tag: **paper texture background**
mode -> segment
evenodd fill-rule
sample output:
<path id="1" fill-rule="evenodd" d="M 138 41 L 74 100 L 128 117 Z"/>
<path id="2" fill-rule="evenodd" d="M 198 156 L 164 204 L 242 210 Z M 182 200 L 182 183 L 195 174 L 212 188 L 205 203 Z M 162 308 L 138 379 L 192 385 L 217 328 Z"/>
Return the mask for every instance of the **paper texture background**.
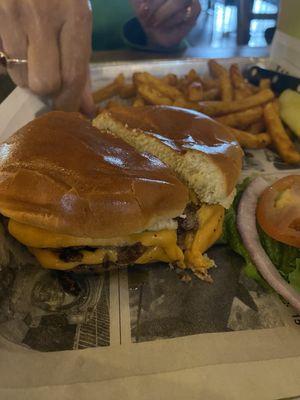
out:
<path id="1" fill-rule="evenodd" d="M 276 31 L 272 45 L 270 58 L 273 65 L 278 65 L 279 69 L 286 73 L 296 77 L 300 78 L 300 39 L 295 37 L 290 36 L 280 30 L 276 30 Z"/>
<path id="2" fill-rule="evenodd" d="M 215 282 L 212 286 L 193 277 L 190 283 L 180 281 L 176 272 L 161 264 L 107 273 L 103 276 L 83 279 L 67 274 L 57 274 L 37 268 L 32 261 L 23 259 L 24 266 L 19 271 L 15 267 L 17 256 L 11 258 L 0 269 L 0 400 L 81 399 L 222 399 L 281 399 L 300 395 L 300 315 L 282 303 L 275 294 L 266 292 L 254 282 L 244 277 L 241 271 L 241 259 L 224 246 L 216 246 L 209 252 L 219 266 L 211 272 Z M 18 88 L 0 107 L 0 136 L 2 140 L 43 110 L 45 104 L 25 91 Z M 189 61 L 184 62 L 142 63 L 126 66 L 117 64 L 92 67 L 94 85 L 99 86 L 122 70 L 129 76 L 135 70 L 148 70 L 158 74 L 166 71 L 181 74 L 193 67 L 206 71 L 206 61 Z M 243 175 L 262 174 L 271 181 L 285 174 L 300 172 L 283 164 L 273 152 L 268 151 L 246 152 Z M 0 230 L 2 260 L 8 260 L 9 245 Z M 250 60 L 241 60 L 244 66 Z M 226 60 L 227 65 L 234 61 Z M 20 248 L 19 259 L 23 254 Z"/>

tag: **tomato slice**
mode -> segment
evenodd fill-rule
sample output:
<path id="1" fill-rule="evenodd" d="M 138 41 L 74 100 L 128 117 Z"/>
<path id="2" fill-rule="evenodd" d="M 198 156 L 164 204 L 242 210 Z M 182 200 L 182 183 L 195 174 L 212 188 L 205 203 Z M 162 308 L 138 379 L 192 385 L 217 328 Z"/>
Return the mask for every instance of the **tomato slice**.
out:
<path id="1" fill-rule="evenodd" d="M 257 209 L 257 219 L 260 226 L 269 236 L 278 241 L 295 247 L 300 248 L 300 175 L 289 175 L 277 181 L 263 192 L 259 199 Z"/>

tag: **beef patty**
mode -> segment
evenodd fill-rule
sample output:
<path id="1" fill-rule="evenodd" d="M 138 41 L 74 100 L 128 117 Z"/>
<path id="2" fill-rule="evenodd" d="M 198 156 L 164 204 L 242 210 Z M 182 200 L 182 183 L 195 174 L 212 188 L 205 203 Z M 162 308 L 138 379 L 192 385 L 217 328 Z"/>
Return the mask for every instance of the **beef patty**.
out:
<path id="1" fill-rule="evenodd" d="M 118 255 L 116 265 L 127 265 L 134 262 L 145 252 L 146 248 L 139 242 L 131 246 L 116 248 Z M 85 246 L 80 247 L 68 247 L 55 250 L 58 255 L 60 260 L 67 263 L 70 262 L 81 262 L 83 258 L 82 250 L 93 252 L 97 250 L 97 248 Z M 105 265 L 105 259 L 103 263 Z"/>

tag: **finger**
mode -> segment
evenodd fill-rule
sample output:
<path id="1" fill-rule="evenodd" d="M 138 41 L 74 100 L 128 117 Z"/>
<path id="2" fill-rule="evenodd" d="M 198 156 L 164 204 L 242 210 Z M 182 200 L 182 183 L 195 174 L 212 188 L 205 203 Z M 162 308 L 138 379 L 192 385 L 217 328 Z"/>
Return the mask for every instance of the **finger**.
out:
<path id="1" fill-rule="evenodd" d="M 176 31 L 177 35 L 177 36 L 181 38 L 180 40 L 182 40 L 190 31 L 195 24 L 195 20 L 192 20 L 185 22 L 180 25 L 177 26 L 172 30 Z"/>
<path id="2" fill-rule="evenodd" d="M 88 68 L 91 51 L 91 44 L 92 22 L 90 10 L 85 9 L 81 11 L 79 16 L 77 11 L 75 16 L 71 16 L 65 23 L 62 29 L 60 37 L 61 62 L 62 80 L 62 85 L 60 94 L 54 99 L 54 108 L 69 111 L 74 111 L 79 109 L 84 87 L 86 83 L 86 72 Z"/>
<path id="3" fill-rule="evenodd" d="M 164 29 L 154 29 L 149 33 L 149 37 L 153 43 L 167 48 L 177 46 L 180 42 L 189 32 L 192 28 L 196 21 L 190 21 L 188 22 L 184 22 L 171 28 L 165 29 L 164 25 Z"/>
<path id="4" fill-rule="evenodd" d="M 192 0 L 168 0 L 157 10 L 156 11 L 151 20 L 151 22 L 154 26 L 158 26 L 162 24 L 171 17 L 192 4 Z"/>
<path id="5" fill-rule="evenodd" d="M 197 20 L 201 11 L 201 7 L 199 3 L 194 1 L 191 5 L 182 9 L 170 18 L 164 22 L 164 27 L 165 29 L 169 29 L 174 27 L 185 22 L 189 25 L 194 24 Z"/>
<path id="6" fill-rule="evenodd" d="M 1 36 L 2 48 L 6 55 L 10 58 L 27 59 L 27 44 L 26 35 L 17 24 L 12 30 L 1 29 Z M 17 86 L 23 87 L 27 87 L 27 65 L 21 64 L 23 65 L 14 64 L 16 65 L 10 65 L 7 69 L 9 74 L 11 78 Z"/>
<path id="7" fill-rule="evenodd" d="M 162 6 L 165 1 L 166 0 L 131 0 L 131 3 L 138 17 L 141 21 L 142 23 L 146 23 L 150 21 L 156 11 Z"/>
<path id="8" fill-rule="evenodd" d="M 163 27 L 165 29 L 172 29 L 172 28 L 185 22 L 186 8 L 183 8 L 164 22 Z"/>
<path id="9" fill-rule="evenodd" d="M 37 94 L 42 95 L 50 95 L 59 91 L 61 84 L 60 61 L 60 57 L 58 45 L 58 33 L 53 30 L 46 30 L 42 29 L 37 31 L 29 33 L 28 58 L 28 87 Z"/>
<path id="10" fill-rule="evenodd" d="M 95 116 L 96 111 L 96 107 L 93 100 L 92 92 L 90 74 L 88 70 L 86 83 L 82 94 L 80 109 L 82 113 L 92 118 Z"/>

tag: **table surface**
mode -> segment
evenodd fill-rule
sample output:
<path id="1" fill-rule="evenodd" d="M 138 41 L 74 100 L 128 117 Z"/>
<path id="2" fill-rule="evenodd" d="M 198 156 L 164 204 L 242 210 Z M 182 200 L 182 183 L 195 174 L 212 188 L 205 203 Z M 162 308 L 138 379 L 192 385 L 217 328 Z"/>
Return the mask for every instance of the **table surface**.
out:
<path id="1" fill-rule="evenodd" d="M 269 50 L 267 47 L 253 48 L 246 46 L 239 46 L 220 48 L 199 46 L 197 47 L 189 47 L 183 51 L 176 53 L 163 53 L 140 51 L 132 49 L 127 49 L 108 51 L 94 52 L 91 61 L 94 62 L 106 62 L 127 61 L 163 59 L 200 58 L 221 58 L 244 57 L 265 57 L 269 55 Z M 7 96 L 13 90 L 14 86 L 9 77 L 0 70 L 0 104 Z"/>

